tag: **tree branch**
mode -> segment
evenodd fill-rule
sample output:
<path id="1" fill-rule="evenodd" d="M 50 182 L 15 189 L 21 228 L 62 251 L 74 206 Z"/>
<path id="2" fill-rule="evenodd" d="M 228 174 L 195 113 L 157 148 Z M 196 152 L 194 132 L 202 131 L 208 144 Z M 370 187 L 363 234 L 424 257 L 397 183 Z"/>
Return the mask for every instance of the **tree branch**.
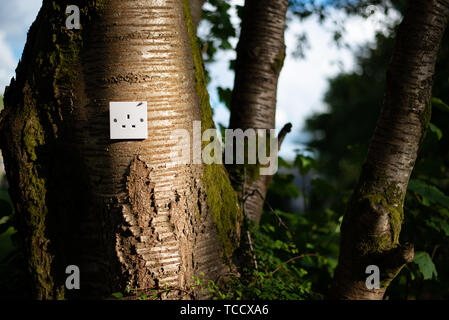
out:
<path id="1" fill-rule="evenodd" d="M 282 144 L 287 134 L 291 132 L 292 126 L 292 124 L 290 123 L 286 123 L 280 131 L 278 135 L 278 150 L 280 150 Z"/>

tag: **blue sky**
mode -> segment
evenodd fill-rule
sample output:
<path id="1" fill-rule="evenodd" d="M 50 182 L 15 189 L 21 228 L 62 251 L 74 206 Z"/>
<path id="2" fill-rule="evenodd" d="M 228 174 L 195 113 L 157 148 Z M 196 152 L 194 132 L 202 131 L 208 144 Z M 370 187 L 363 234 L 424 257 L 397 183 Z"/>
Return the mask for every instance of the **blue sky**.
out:
<path id="1" fill-rule="evenodd" d="M 281 151 L 281 156 L 288 158 L 294 158 L 294 150 L 302 146 L 296 141 L 307 139 L 301 131 L 305 118 L 314 112 L 324 111 L 326 107 L 322 102 L 322 98 L 327 88 L 327 79 L 337 74 L 343 70 L 351 70 L 353 66 L 353 58 L 350 49 L 338 49 L 332 41 L 332 25 L 329 20 L 325 25 L 320 25 L 315 17 L 302 22 L 293 19 L 289 22 L 286 34 L 287 55 L 283 69 L 280 75 L 278 90 L 278 104 L 276 118 L 276 127 L 278 131 L 286 122 L 293 122 L 293 132 L 287 136 Z M 12 1 L 3 1 L 0 13 L 0 93 L 4 92 L 4 87 L 8 85 L 22 52 L 26 39 L 26 34 L 30 25 L 34 21 L 42 2 L 41 0 L 16 0 Z M 207 66 L 212 79 L 209 88 L 215 121 L 226 125 L 229 120 L 229 114 L 225 107 L 219 103 L 215 86 L 232 87 L 233 83 L 233 73 L 228 70 L 229 60 L 236 58 L 234 51 L 220 52 L 217 56 L 218 61 Z M 381 12 L 368 19 L 353 17 L 348 19 L 341 13 L 336 11 L 331 14 L 344 25 L 346 32 L 344 38 L 346 42 L 351 44 L 352 49 L 374 38 L 375 30 L 382 28 L 379 21 L 388 19 Z M 295 49 L 297 36 L 303 32 L 307 32 L 309 40 L 309 49 L 307 49 L 305 59 L 296 59 L 292 57 L 292 53 Z M 229 0 L 232 5 L 242 5 L 245 0 Z M 233 22 L 237 28 L 240 23 L 234 12 L 233 17 Z M 207 32 L 207 25 L 203 23 L 200 27 L 200 32 Z M 397 18 L 393 12 L 390 19 Z M 234 39 L 232 44 L 236 44 L 238 39 Z"/>

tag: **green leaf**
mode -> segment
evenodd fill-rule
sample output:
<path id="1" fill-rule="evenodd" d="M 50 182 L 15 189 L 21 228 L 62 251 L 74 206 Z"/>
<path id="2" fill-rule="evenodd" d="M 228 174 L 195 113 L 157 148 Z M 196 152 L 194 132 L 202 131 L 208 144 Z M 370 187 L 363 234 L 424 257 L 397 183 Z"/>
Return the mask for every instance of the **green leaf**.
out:
<path id="1" fill-rule="evenodd" d="M 422 251 L 418 252 L 416 252 L 415 255 L 413 262 L 415 262 L 418 266 L 421 273 L 423 274 L 424 280 L 428 280 L 433 278 L 433 276 L 437 277 L 438 275 L 437 271 L 433 262 L 431 258 L 426 252 Z"/>
<path id="2" fill-rule="evenodd" d="M 440 99 L 435 97 L 434 96 L 431 100 L 432 106 L 438 108 L 436 109 L 440 109 L 442 111 L 449 112 L 449 106 Z"/>
<path id="3" fill-rule="evenodd" d="M 415 179 L 411 180 L 408 186 L 408 189 L 417 193 L 422 197 L 422 204 L 428 206 L 432 204 L 439 204 L 445 207 L 449 207 L 449 197 L 447 196 L 441 191 L 437 187 L 428 184 L 420 180 Z"/>
<path id="4" fill-rule="evenodd" d="M 114 292 L 116 293 L 112 293 L 112 296 L 118 299 L 119 299 L 123 298 L 123 294 L 120 292 Z"/>
<path id="5" fill-rule="evenodd" d="M 435 125 L 431 123 L 429 123 L 429 127 L 431 131 L 437 135 L 438 139 L 438 140 L 442 140 L 441 139 L 443 135 L 443 134 L 440 128 L 439 128 Z"/>
<path id="6" fill-rule="evenodd" d="M 11 226 L 11 222 L 8 218 L 8 220 L 4 221 L 0 224 L 0 235 L 8 231 L 8 230 Z"/>

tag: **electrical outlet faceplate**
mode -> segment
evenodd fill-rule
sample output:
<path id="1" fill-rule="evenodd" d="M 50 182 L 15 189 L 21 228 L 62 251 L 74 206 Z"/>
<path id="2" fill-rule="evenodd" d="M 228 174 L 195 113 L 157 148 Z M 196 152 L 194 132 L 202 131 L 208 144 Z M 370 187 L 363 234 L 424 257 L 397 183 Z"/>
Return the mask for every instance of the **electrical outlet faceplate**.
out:
<path id="1" fill-rule="evenodd" d="M 110 126 L 110 139 L 147 139 L 148 137 L 147 102 L 109 102 Z"/>

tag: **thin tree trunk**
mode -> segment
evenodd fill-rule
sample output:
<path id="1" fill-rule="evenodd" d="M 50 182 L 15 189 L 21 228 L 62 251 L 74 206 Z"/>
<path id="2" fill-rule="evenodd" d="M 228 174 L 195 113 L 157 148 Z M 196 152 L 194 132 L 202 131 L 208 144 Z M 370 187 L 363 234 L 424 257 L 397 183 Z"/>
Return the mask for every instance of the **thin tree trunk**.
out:
<path id="1" fill-rule="evenodd" d="M 410 2 L 410 6 L 398 30 L 396 48 L 388 71 L 386 93 L 383 107 L 358 184 L 349 202 L 341 228 L 341 245 L 339 263 L 335 273 L 332 297 L 340 299 L 382 299 L 388 285 L 405 265 L 413 259 L 413 246 L 409 244 L 400 245 L 399 238 L 404 217 L 403 206 L 408 183 L 416 160 L 420 144 L 423 139 L 430 120 L 432 83 L 439 46 L 449 19 L 449 0 L 416 0 Z M 367 289 L 365 282 L 368 275 L 364 273 L 368 265 L 377 265 L 380 270 L 380 289 Z"/>
<path id="2" fill-rule="evenodd" d="M 278 78 L 285 58 L 285 48 L 284 37 L 288 0 L 273 1 L 269 0 L 246 0 L 243 12 L 241 33 L 237 49 L 237 58 L 235 66 L 235 80 L 231 103 L 230 129 L 275 129 L 276 98 Z M 264 200 L 267 190 L 268 184 L 271 179 L 267 176 L 247 175 L 246 184 L 244 178 L 235 174 L 235 170 L 231 167 L 232 174 L 237 181 L 237 185 L 246 193 L 242 198 L 249 194 L 244 204 L 245 211 L 250 219 L 259 222 L 262 211 Z"/>
<path id="3" fill-rule="evenodd" d="M 82 31 L 65 29 L 65 9 L 69 1 L 56 5 L 51 1 L 44 0 L 41 10 L 29 33 L 27 43 L 17 71 L 17 79 L 12 81 L 5 95 L 5 110 L 1 115 L 1 142 L 11 194 L 20 223 L 19 227 L 28 259 L 35 296 L 40 299 L 70 298 L 72 292 L 64 291 L 65 269 L 68 264 L 79 265 L 81 272 L 81 290 L 73 295 L 84 297 L 103 297 L 126 288 L 173 288 L 161 298 L 189 298 L 202 297 L 198 291 L 186 297 L 181 289 L 188 290 L 194 275 L 215 280 L 232 269 L 230 258 L 239 238 L 240 211 L 237 197 L 222 166 L 214 165 L 172 165 L 170 155 L 172 146 L 180 143 L 169 138 L 175 129 L 186 129 L 191 133 L 193 120 L 201 120 L 203 129 L 213 127 L 202 63 L 191 18 L 188 0 L 164 1 L 90 1 L 81 8 Z M 109 139 L 108 101 L 148 101 L 148 139 L 141 141 L 115 141 Z"/>

